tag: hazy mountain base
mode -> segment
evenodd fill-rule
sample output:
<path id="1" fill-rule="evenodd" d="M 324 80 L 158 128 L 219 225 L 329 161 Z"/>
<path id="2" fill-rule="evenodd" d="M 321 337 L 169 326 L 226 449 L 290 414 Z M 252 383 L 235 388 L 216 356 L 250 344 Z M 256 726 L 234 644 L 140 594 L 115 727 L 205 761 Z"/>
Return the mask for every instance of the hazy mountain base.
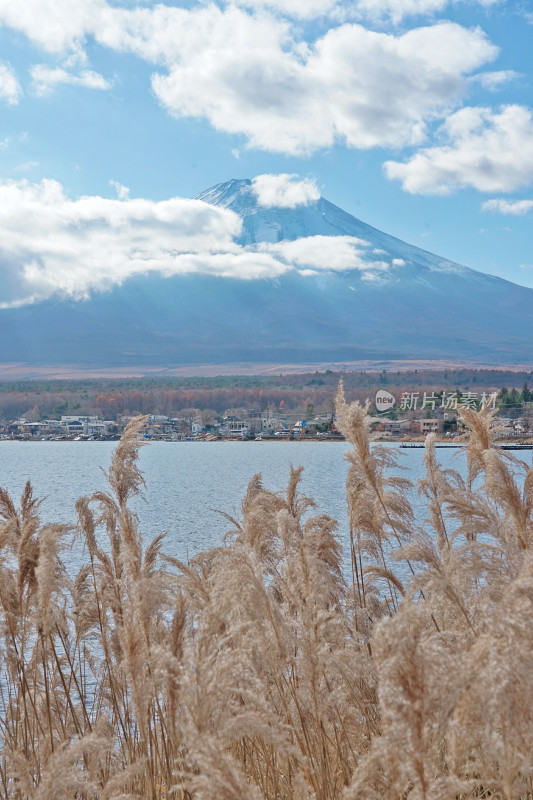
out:
<path id="1" fill-rule="evenodd" d="M 334 521 L 313 511 L 313 502 L 297 494 L 300 470 L 293 470 L 286 494 L 269 494 L 255 475 L 242 504 L 242 520 L 227 519 L 231 529 L 225 546 L 199 554 L 187 565 L 163 556 L 160 536 L 146 547 L 127 501 L 143 487 L 137 459 L 142 418 L 130 424 L 115 454 L 109 473 L 109 491 L 78 500 L 78 534 L 87 547 L 87 562 L 73 581 L 67 577 L 60 553 L 72 537 L 72 528 L 38 524 L 38 504 L 28 486 L 17 510 L 5 491 L 0 494 L 2 685 L 0 798 L 177 798 L 191 800 L 326 800 L 370 798 L 528 798 L 532 796 L 533 710 L 533 470 L 495 448 L 492 412 L 464 410 L 463 419 L 470 429 L 467 479 L 438 467 L 431 437 L 427 443 L 426 476 L 418 487 L 429 505 L 429 519 L 417 521 L 406 498 L 408 480 L 398 477 L 393 452 L 369 445 L 365 408 L 346 404 L 341 390 L 337 400 L 338 423 L 352 446 L 347 486 L 351 547 L 344 560 Z M 400 561 L 412 577 L 403 584 L 396 571 Z"/>
<path id="2" fill-rule="evenodd" d="M 0 311 L 0 344 L 5 360 L 30 364 L 82 364 L 88 367 L 158 365 L 162 367 L 204 363 L 255 362 L 301 363 L 323 361 L 419 359 L 455 359 L 494 364 L 518 364 L 531 361 L 533 334 L 533 291 L 509 284 L 470 287 L 453 275 L 435 275 L 432 287 L 409 283 L 404 266 L 402 280 L 382 286 L 362 282 L 360 273 L 328 273 L 316 278 L 291 273 L 274 280 L 249 281 L 201 276 L 135 279 L 109 293 L 97 294 L 85 301 L 47 301 L 36 306 Z"/>

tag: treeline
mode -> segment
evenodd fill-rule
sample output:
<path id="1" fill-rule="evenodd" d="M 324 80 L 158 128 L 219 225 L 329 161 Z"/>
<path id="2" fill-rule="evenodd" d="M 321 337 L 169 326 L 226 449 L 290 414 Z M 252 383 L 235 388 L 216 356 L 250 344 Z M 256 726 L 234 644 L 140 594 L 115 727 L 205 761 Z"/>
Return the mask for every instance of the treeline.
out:
<path id="1" fill-rule="evenodd" d="M 507 387 L 503 387 L 500 391 L 498 397 L 500 407 L 505 408 L 512 408 L 527 403 L 533 402 L 533 390 L 529 389 L 527 382 L 525 382 L 520 393 L 515 387 L 508 391 Z"/>
<path id="2" fill-rule="evenodd" d="M 338 381 L 342 376 L 349 399 L 363 402 L 381 387 L 395 393 L 406 391 L 434 391 L 451 390 L 482 392 L 501 391 L 503 405 L 512 407 L 533 400 L 533 392 L 527 388 L 527 380 L 533 386 L 533 372 L 461 369 L 457 370 L 428 370 L 337 373 L 332 371 L 270 376 L 232 376 L 146 379 L 47 381 L 0 382 L 0 419 L 12 419 L 22 415 L 34 420 L 66 414 L 99 414 L 106 418 L 114 418 L 119 414 L 157 413 L 172 416 L 187 408 L 212 411 L 219 415 L 229 408 L 263 409 L 294 411 L 313 406 L 316 411 L 331 411 Z"/>

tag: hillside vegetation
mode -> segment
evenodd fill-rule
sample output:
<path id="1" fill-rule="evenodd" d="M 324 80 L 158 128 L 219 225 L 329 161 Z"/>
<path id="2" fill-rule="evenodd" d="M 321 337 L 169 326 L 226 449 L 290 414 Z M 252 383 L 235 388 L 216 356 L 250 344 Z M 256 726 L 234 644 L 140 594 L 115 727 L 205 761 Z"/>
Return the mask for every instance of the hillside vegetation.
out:
<path id="1" fill-rule="evenodd" d="M 503 389 L 522 391 L 525 383 L 533 384 L 533 372 L 466 369 L 337 373 L 332 371 L 270 376 L 224 376 L 216 377 L 103 380 L 32 380 L 0 383 L 0 419 L 9 419 L 22 415 L 36 419 L 65 414 L 99 414 L 105 418 L 115 419 L 117 414 L 158 414 L 173 415 L 184 409 L 210 410 L 220 414 L 229 408 L 241 407 L 262 410 L 268 407 L 276 409 L 282 401 L 286 410 L 305 409 L 309 403 L 317 410 L 332 411 L 339 378 L 343 379 L 348 397 L 364 402 L 382 387 L 393 392 L 459 390 L 491 393 Z"/>
<path id="2" fill-rule="evenodd" d="M 28 484 L 18 507 L 4 489 L 0 494 L 0 580 L 1 634 L 0 798 L 59 798 L 177 798 L 184 800 L 370 800 L 381 798 L 530 798 L 533 793 L 533 469 L 495 447 L 493 411 L 464 409 L 461 417 L 470 430 L 467 477 L 439 468 L 432 439 L 427 439 L 426 475 L 418 487 L 426 502 L 428 519 L 416 518 L 408 499 L 409 482 L 399 471 L 392 449 L 369 445 L 367 409 L 357 403 L 347 403 L 341 387 L 337 397 L 337 423 L 351 445 L 346 490 L 350 524 L 350 551 L 343 554 L 335 523 L 298 492 L 301 469 L 292 469 L 285 493 L 267 492 L 258 474 L 251 480 L 239 519 L 228 518 L 228 535 L 218 548 L 197 554 L 187 565 L 166 556 L 161 536 L 146 545 L 129 501 L 144 486 L 137 459 L 143 418 L 131 422 L 116 450 L 108 474 L 109 490 L 78 499 L 76 525 L 40 525 L 39 504 Z M 76 577 L 68 575 L 61 555 L 73 539 L 87 557 Z"/>

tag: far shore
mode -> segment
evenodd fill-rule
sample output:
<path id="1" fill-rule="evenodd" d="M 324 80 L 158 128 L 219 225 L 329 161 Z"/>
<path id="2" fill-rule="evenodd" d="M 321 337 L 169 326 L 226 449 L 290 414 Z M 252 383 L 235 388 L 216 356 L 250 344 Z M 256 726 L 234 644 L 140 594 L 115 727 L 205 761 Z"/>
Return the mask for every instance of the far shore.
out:
<path id="1" fill-rule="evenodd" d="M 244 443 L 258 443 L 273 442 L 278 443 L 309 442 L 346 442 L 345 438 L 341 435 L 327 436 L 302 436 L 298 435 L 278 437 L 272 436 L 242 437 L 223 437 L 213 436 L 200 437 L 184 436 L 180 438 L 175 438 L 162 436 L 145 438 L 147 444 L 156 442 L 179 443 L 233 442 Z M 25 443 L 34 442 L 82 442 L 86 443 L 103 442 L 116 442 L 120 441 L 120 435 L 105 437 L 70 437 L 66 436 L 48 437 L 0 437 L 0 443 L 17 441 Z M 372 442 L 378 444 L 395 444 L 407 448 L 419 448 L 424 446 L 425 437 L 419 436 L 403 437 L 371 438 Z M 496 441 L 497 445 L 506 449 L 533 449 L 533 437 L 511 437 Z M 434 440 L 437 447 L 446 448 L 459 448 L 468 444 L 468 438 L 461 436 L 450 437 L 438 436 Z"/>

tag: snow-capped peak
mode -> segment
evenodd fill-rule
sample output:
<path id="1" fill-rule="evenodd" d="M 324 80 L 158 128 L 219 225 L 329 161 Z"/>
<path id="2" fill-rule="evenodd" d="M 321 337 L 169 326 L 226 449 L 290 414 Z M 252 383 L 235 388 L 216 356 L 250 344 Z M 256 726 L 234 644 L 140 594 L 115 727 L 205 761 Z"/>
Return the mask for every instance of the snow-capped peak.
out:
<path id="1" fill-rule="evenodd" d="M 261 205 L 252 179 L 233 179 L 204 191 L 196 199 L 232 210 L 243 219 L 242 232 L 238 243 L 252 248 L 314 237 L 348 237 L 366 245 L 359 254 L 372 270 L 377 262 L 383 278 L 383 264 L 388 268 L 389 277 L 397 280 L 403 273 L 416 280 L 429 280 L 428 272 L 441 272 L 469 275 L 472 280 L 497 280 L 409 244 L 377 229 L 358 219 L 322 197 L 311 202 L 293 207 L 265 207 Z M 343 265 L 332 263 L 331 269 L 338 271 Z"/>

